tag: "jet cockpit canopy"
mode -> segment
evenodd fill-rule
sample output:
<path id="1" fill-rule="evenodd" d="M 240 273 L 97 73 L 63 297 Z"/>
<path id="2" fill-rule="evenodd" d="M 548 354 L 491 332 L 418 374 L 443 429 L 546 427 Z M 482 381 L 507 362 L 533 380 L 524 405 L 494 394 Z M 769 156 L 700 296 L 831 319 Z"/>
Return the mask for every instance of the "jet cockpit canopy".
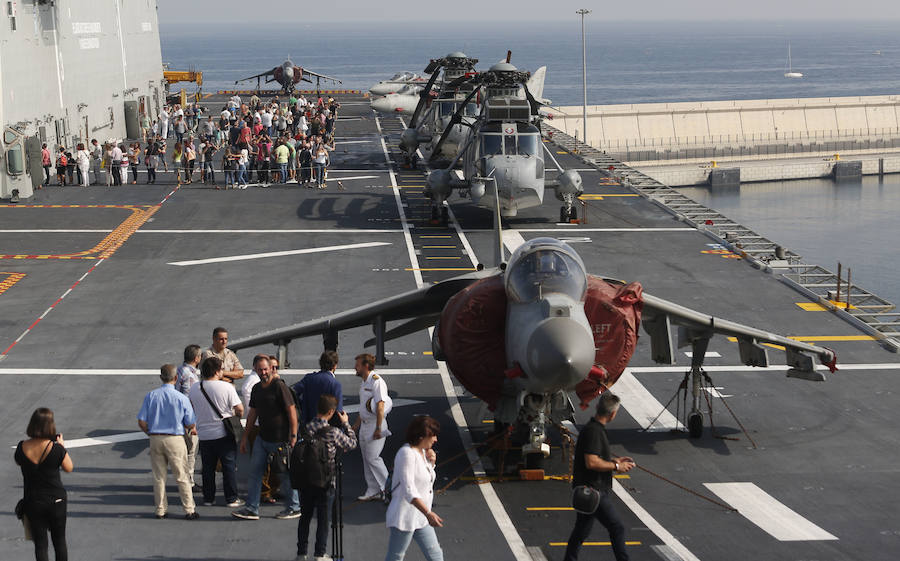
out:
<path id="1" fill-rule="evenodd" d="M 550 238 L 536 238 L 520 246 L 512 255 L 505 273 L 506 292 L 512 302 L 527 303 L 541 299 L 544 295 L 552 293 L 563 294 L 577 301 L 584 301 L 587 288 L 587 275 L 583 261 L 571 247 L 563 242 Z"/>

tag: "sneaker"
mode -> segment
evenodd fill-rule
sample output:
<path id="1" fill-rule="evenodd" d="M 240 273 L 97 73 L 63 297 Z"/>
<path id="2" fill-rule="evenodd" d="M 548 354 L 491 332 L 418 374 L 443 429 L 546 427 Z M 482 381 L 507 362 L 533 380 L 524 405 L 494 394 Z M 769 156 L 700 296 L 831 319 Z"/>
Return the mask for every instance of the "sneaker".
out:
<path id="1" fill-rule="evenodd" d="M 382 500 L 382 492 L 377 492 L 370 495 L 362 495 L 357 497 L 357 501 L 366 502 L 371 501 Z"/>
<path id="2" fill-rule="evenodd" d="M 184 518 L 186 520 L 194 520 L 199 519 L 199 513 L 195 512 L 190 513 L 185 515 Z"/>
<path id="3" fill-rule="evenodd" d="M 209 507 L 210 506 L 215 506 L 215 502 L 213 501 L 205 501 L 202 503 L 204 507 L 205 506 Z M 234 506 L 241 506 L 239 505 L 233 505 Z M 228 505 L 228 506 L 232 506 L 232 505 Z"/>
<path id="4" fill-rule="evenodd" d="M 158 513 L 154 516 L 158 519 L 164 519 L 168 518 L 168 513 Z"/>
<path id="5" fill-rule="evenodd" d="M 296 556 L 294 561 L 308 561 L 309 558 L 308 555 L 304 554 L 305 555 L 298 555 Z"/>
<path id="6" fill-rule="evenodd" d="M 327 555 L 317 556 L 313 557 L 314 561 L 333 561 L 332 557 L 331 556 L 326 554 Z"/>
<path id="7" fill-rule="evenodd" d="M 294 510 L 286 509 L 275 515 L 276 519 L 284 520 L 291 519 L 295 519 L 301 517 L 301 511 L 298 509 Z"/>
<path id="8" fill-rule="evenodd" d="M 254 512 L 247 508 L 243 508 L 232 512 L 231 515 L 236 518 L 247 520 L 259 520 L 259 514 Z"/>
<path id="9" fill-rule="evenodd" d="M 239 507 L 245 505 L 245 501 L 239 498 L 235 498 L 235 499 L 226 503 L 227 508 L 228 507 L 233 507 L 231 508 Z"/>

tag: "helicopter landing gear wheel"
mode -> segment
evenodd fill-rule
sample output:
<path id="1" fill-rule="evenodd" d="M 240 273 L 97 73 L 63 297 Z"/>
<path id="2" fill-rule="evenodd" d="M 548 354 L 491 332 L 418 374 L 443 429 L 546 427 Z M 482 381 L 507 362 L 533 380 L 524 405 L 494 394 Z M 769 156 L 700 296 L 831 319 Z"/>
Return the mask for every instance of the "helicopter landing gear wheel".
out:
<path id="1" fill-rule="evenodd" d="M 688 429 L 690 437 L 695 438 L 699 438 L 702 436 L 703 428 L 703 421 L 701 413 L 695 411 L 691 413 L 688 417 Z"/>
<path id="2" fill-rule="evenodd" d="M 574 205 L 569 208 L 562 206 L 560 210 L 560 222 L 564 223 L 568 223 L 572 220 L 577 219 L 577 210 Z"/>
<path id="3" fill-rule="evenodd" d="M 540 470 L 544 469 L 545 459 L 544 455 L 541 453 L 527 453 L 524 458 L 524 463 L 525 469 L 531 469 Z"/>

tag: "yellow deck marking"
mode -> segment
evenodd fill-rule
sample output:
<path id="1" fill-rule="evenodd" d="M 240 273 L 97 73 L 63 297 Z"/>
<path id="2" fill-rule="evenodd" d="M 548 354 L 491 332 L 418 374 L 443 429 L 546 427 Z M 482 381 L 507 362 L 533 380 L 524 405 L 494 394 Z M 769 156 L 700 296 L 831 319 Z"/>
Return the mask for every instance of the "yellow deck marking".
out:
<path id="1" fill-rule="evenodd" d="M 818 303 L 806 302 L 797 302 L 796 305 L 806 311 L 813 312 L 823 311 L 827 311 L 829 309 Z M 847 309 L 848 307 L 847 303 L 843 302 L 838 302 L 829 300 L 829 302 L 836 307 L 843 309 Z M 854 306 L 850 305 L 848 309 L 858 309 Z"/>
<path id="2" fill-rule="evenodd" d="M 473 271 L 477 270 L 473 267 L 469 267 L 467 268 L 405 268 L 404 271 L 416 271 L 414 270 L 423 271 Z"/>
<path id="3" fill-rule="evenodd" d="M 96 245 L 89 250 L 66 254 L 40 254 L 4 256 L 5 258 L 20 259 L 87 259 L 108 258 L 138 229 L 160 208 L 159 206 L 139 205 L 39 205 L 28 206 L 12 207 L 13 208 L 112 208 L 130 210 L 132 214 L 107 235 Z"/>
<path id="4" fill-rule="evenodd" d="M 570 152 L 564 151 L 556 151 L 557 154 L 567 154 Z"/>
<path id="5" fill-rule="evenodd" d="M 578 197 L 581 200 L 602 200 L 607 197 L 638 197 L 641 195 L 635 194 L 584 194 Z"/>
<path id="6" fill-rule="evenodd" d="M 609 546 L 612 544 L 609 542 L 584 542 L 581 546 Z M 564 547 L 569 544 L 566 542 L 551 542 L 548 544 L 552 547 Z M 626 541 L 624 545 L 631 546 L 635 546 L 642 545 L 642 542 L 638 541 Z"/>
<path id="7" fill-rule="evenodd" d="M 6 278 L 0 281 L 0 294 L 4 293 L 15 285 L 15 284 L 27 276 L 23 273 L 7 272 L 0 272 L 0 275 L 7 275 Z"/>
<path id="8" fill-rule="evenodd" d="M 423 355 L 433 355 L 433 351 L 425 351 L 424 350 Z"/>
<path id="9" fill-rule="evenodd" d="M 788 337 L 788 339 L 803 342 L 838 342 L 861 341 L 872 341 L 876 340 L 875 337 L 867 335 L 847 335 L 845 336 L 796 336 Z M 728 337 L 729 342 L 737 342 L 737 338 L 733 337 Z M 781 348 L 774 345 L 770 346 Z"/>

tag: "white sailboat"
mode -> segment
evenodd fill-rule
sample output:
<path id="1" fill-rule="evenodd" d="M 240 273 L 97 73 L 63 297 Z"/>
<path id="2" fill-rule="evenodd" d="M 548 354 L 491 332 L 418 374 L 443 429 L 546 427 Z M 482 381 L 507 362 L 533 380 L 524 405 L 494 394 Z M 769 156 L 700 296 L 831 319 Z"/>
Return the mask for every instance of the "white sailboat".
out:
<path id="1" fill-rule="evenodd" d="M 795 72 L 792 70 L 791 53 L 791 46 L 789 42 L 788 48 L 787 69 L 788 70 L 784 73 L 784 77 L 789 78 L 802 78 L 803 74 L 799 72 Z"/>

